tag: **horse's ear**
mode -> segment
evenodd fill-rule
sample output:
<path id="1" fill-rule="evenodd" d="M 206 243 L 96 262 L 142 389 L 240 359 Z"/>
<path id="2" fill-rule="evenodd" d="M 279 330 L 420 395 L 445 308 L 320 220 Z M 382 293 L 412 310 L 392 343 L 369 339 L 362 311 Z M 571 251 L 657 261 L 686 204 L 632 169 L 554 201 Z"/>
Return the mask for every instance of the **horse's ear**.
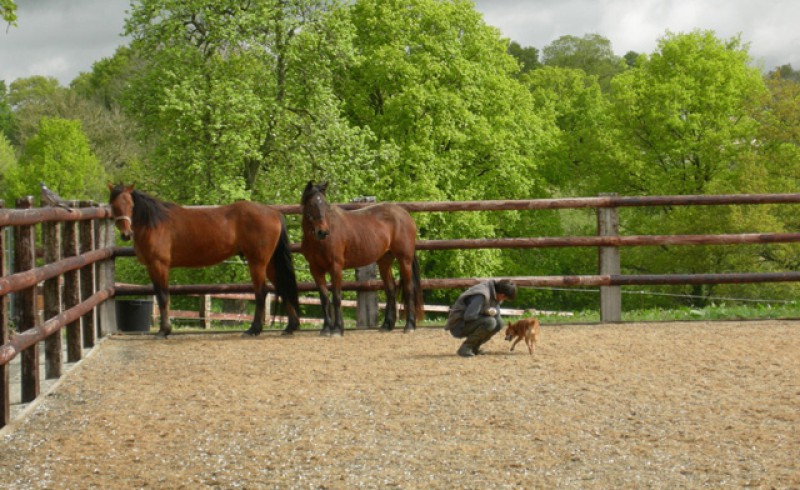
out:
<path id="1" fill-rule="evenodd" d="M 127 192 L 132 192 L 134 189 L 136 184 L 134 183 L 132 184 L 126 188 Z"/>
<path id="2" fill-rule="evenodd" d="M 114 187 L 114 184 L 110 182 L 107 183 L 107 184 L 109 191 L 113 191 Z"/>
<path id="3" fill-rule="evenodd" d="M 329 184 L 327 181 L 322 183 L 318 186 L 319 191 L 323 193 L 325 193 Z"/>
<path id="4" fill-rule="evenodd" d="M 310 180 L 307 184 L 303 192 L 301 199 L 301 205 L 305 205 L 312 192 L 314 187 L 313 184 L 313 180 Z"/>

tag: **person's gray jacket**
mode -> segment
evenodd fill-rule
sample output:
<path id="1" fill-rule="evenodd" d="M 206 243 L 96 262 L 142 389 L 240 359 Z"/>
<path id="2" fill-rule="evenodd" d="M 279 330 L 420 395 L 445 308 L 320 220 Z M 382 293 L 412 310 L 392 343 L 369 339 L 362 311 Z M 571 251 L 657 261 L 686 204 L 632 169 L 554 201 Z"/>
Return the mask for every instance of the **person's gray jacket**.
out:
<path id="1" fill-rule="evenodd" d="M 489 308 L 495 308 L 496 312 L 493 316 L 499 319 L 499 304 L 497 300 L 494 286 L 495 282 L 492 280 L 477 284 L 462 293 L 454 304 L 450 309 L 445 329 L 449 331 L 454 337 L 459 338 L 464 337 L 464 331 L 465 323 L 481 316 L 487 316 Z"/>

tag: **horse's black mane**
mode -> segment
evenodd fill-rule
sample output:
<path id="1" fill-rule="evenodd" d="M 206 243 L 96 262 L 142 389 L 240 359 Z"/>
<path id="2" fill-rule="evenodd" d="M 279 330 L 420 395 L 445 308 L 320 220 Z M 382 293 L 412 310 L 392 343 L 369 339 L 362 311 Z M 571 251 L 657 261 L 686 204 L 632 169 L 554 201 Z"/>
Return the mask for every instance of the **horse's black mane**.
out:
<path id="1" fill-rule="evenodd" d="M 134 189 L 131 193 L 134 201 L 132 221 L 133 226 L 151 228 L 155 227 L 168 218 L 168 210 L 176 204 L 161 201 L 149 195 Z M 114 187 L 111 193 L 110 201 L 112 201 L 125 189 L 121 184 Z"/>

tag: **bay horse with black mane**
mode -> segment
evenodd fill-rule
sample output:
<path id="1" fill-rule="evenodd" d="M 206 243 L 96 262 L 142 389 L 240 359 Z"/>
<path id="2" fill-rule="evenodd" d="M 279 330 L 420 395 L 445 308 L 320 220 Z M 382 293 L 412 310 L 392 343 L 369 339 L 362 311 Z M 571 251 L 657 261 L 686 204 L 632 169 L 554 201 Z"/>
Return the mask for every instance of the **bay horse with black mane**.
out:
<path id="1" fill-rule="evenodd" d="M 238 253 L 246 259 L 255 293 L 256 309 L 252 325 L 243 335 L 258 336 L 262 330 L 267 293 L 266 276 L 272 282 L 286 309 L 289 320 L 283 334 L 292 334 L 299 326 L 299 307 L 297 283 L 283 215 L 269 206 L 242 200 L 225 206 L 195 208 L 187 208 L 176 204 L 161 201 L 121 183 L 117 185 L 109 184 L 111 209 L 122 239 L 126 241 L 133 238 L 135 253 L 139 261 L 146 267 L 154 288 L 160 312 L 160 328 L 157 336 L 166 337 L 170 334 L 168 277 L 170 269 L 176 267 L 204 267 L 214 265 Z"/>
<path id="2" fill-rule="evenodd" d="M 341 291 L 343 270 L 377 263 L 386 296 L 385 316 L 380 331 L 392 331 L 396 321 L 396 290 L 391 266 L 396 258 L 399 264 L 400 284 L 403 295 L 406 316 L 405 333 L 415 331 L 417 318 L 421 319 L 424 313 L 418 261 L 415 254 L 416 224 L 408 212 L 398 204 L 382 203 L 351 211 L 329 204 L 324 196 L 329 183 L 315 184 L 310 180 L 301 197 L 303 233 L 301 251 L 309 263 L 311 273 L 319 293 L 324 319 L 321 335 L 343 335 L 344 331 L 341 309 Z M 325 275 L 330 273 L 332 294 L 333 318 L 330 311 L 331 307 Z"/>

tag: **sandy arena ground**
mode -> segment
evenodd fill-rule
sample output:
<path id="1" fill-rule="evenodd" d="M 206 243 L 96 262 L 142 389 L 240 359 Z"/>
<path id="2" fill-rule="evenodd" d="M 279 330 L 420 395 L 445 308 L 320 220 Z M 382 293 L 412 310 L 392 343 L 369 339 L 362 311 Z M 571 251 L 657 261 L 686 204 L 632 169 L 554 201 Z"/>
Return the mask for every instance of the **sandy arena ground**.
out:
<path id="1" fill-rule="evenodd" d="M 18 489 L 149 489 L 248 488 L 346 489 L 357 488 L 448 489 L 559 488 L 604 489 L 746 488 L 800 488 L 800 321 L 591 325 L 587 326 L 543 326 L 539 350 L 531 357 L 522 344 L 512 354 L 499 334 L 487 344 L 488 354 L 465 360 L 454 355 L 459 343 L 440 329 L 422 329 L 413 334 L 349 331 L 340 339 L 320 338 L 316 332 L 303 332 L 290 339 L 269 331 L 256 339 L 241 339 L 238 334 L 178 335 L 164 342 L 148 336 L 116 335 L 105 340 L 48 395 L 0 435 L 0 487 Z"/>

